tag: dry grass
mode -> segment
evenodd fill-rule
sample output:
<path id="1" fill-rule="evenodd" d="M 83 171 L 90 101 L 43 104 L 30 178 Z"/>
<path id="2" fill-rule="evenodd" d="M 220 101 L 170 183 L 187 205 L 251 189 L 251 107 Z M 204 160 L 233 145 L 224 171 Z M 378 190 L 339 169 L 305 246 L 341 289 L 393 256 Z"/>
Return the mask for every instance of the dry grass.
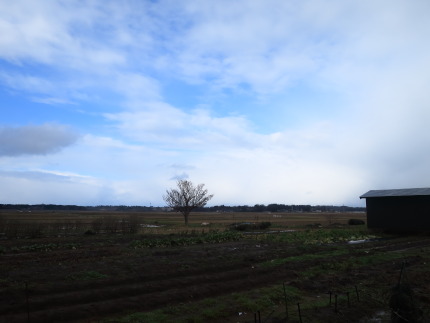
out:
<path id="1" fill-rule="evenodd" d="M 336 224 L 347 224 L 348 220 L 352 218 L 366 220 L 366 213 L 280 213 L 234 212 L 224 213 L 202 212 L 195 212 L 191 213 L 189 221 L 189 226 L 184 226 L 184 220 L 181 214 L 173 212 L 120 212 L 98 211 L 42 211 L 22 212 L 11 210 L 2 210 L 0 213 L 0 234 L 7 223 L 15 223 L 21 226 L 29 226 L 33 225 L 44 226 L 69 226 L 73 224 L 77 231 L 85 231 L 94 227 L 94 223 L 98 221 L 105 224 L 114 221 L 127 221 L 132 218 L 141 225 L 139 232 L 144 233 L 167 234 L 193 230 L 225 230 L 231 224 L 245 222 L 271 222 L 270 230 L 298 229 L 303 228 L 309 225 L 319 224 L 324 227 Z"/>

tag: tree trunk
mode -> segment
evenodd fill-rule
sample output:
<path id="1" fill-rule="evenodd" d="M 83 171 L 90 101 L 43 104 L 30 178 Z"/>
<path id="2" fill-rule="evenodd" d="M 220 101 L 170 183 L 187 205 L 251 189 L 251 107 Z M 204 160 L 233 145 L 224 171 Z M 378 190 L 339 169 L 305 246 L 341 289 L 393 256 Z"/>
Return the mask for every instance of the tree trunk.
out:
<path id="1" fill-rule="evenodd" d="M 188 211 L 187 211 L 183 213 L 185 221 L 185 225 L 188 226 L 188 217 L 190 212 Z"/>

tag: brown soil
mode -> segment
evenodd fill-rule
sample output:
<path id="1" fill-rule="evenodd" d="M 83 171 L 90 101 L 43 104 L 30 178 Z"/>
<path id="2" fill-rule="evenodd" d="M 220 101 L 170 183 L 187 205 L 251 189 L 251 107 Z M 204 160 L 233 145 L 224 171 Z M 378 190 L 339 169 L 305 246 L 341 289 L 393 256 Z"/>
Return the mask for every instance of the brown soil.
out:
<path id="1" fill-rule="evenodd" d="M 249 239 L 236 242 L 180 247 L 145 249 L 133 249 L 128 246 L 137 237 L 92 237 L 2 241 L 0 245 L 4 251 L 0 256 L 0 322 L 96 322 L 102 319 L 140 311 L 149 311 L 169 305 L 191 303 L 204 298 L 220 296 L 283 283 L 297 288 L 310 298 L 322 295 L 328 299 L 328 292 L 333 290 L 333 295 L 346 287 L 359 286 L 359 290 L 383 289 L 387 291 L 397 282 L 402 263 L 406 262 L 408 278 L 421 304 L 430 303 L 430 269 L 426 261 L 430 244 L 430 237 L 412 238 L 408 240 L 404 238 L 347 246 L 351 252 L 327 259 L 301 260 L 275 266 L 261 265 L 271 260 L 306 254 L 327 253 L 329 246 L 317 246 L 305 249 L 282 243 L 266 243 Z M 307 279 L 300 274 L 305 270 L 314 267 L 339 263 L 348 258 L 371 254 L 397 253 L 405 253 L 402 259 L 382 261 L 377 263 L 330 270 Z M 342 311 L 348 322 L 358 321 L 384 305 L 362 294 L 361 305 L 352 307 Z M 224 318 L 218 322 L 254 322 L 253 312 L 239 318 L 236 312 L 229 318 Z M 34 244 L 45 245 L 55 243 L 61 246 L 51 250 L 27 251 L 22 247 Z M 340 322 L 339 313 L 334 313 L 333 306 L 319 309 L 318 316 L 322 318 L 334 316 Z M 278 322 L 282 318 L 280 308 L 268 322 Z M 310 309 L 304 309 L 308 316 Z"/>

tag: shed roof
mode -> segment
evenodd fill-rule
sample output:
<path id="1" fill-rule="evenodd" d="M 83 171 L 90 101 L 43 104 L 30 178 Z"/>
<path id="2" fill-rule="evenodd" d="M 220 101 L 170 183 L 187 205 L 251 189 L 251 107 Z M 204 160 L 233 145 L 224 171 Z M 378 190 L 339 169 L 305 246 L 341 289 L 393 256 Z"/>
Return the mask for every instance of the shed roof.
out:
<path id="1" fill-rule="evenodd" d="M 361 198 L 380 197 L 390 197 L 411 196 L 417 196 L 430 195 L 430 188 L 413 188 L 409 189 L 401 189 L 379 190 L 371 190 L 364 194 L 360 196 L 360 200 Z"/>

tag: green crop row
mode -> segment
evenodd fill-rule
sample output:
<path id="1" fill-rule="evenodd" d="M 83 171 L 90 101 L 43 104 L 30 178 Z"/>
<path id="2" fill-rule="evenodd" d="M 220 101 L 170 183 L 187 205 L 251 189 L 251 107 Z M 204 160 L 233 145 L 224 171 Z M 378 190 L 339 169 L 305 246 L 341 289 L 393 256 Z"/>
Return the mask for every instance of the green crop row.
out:
<path id="1" fill-rule="evenodd" d="M 263 234 L 258 237 L 259 239 L 277 242 L 285 242 L 296 243 L 304 245 L 329 244 L 349 241 L 354 240 L 362 240 L 378 238 L 365 229 L 343 229 L 326 229 L 310 230 L 298 231 L 274 234 Z"/>
<path id="2" fill-rule="evenodd" d="M 181 237 L 150 238 L 138 240 L 135 240 L 130 243 L 130 247 L 135 249 L 144 248 L 164 247 L 179 246 L 186 246 L 199 244 L 212 243 L 220 243 L 230 241 L 235 241 L 240 240 L 242 236 L 240 233 L 227 231 L 223 232 L 217 232 L 211 232 L 203 234 L 197 236 Z"/>

